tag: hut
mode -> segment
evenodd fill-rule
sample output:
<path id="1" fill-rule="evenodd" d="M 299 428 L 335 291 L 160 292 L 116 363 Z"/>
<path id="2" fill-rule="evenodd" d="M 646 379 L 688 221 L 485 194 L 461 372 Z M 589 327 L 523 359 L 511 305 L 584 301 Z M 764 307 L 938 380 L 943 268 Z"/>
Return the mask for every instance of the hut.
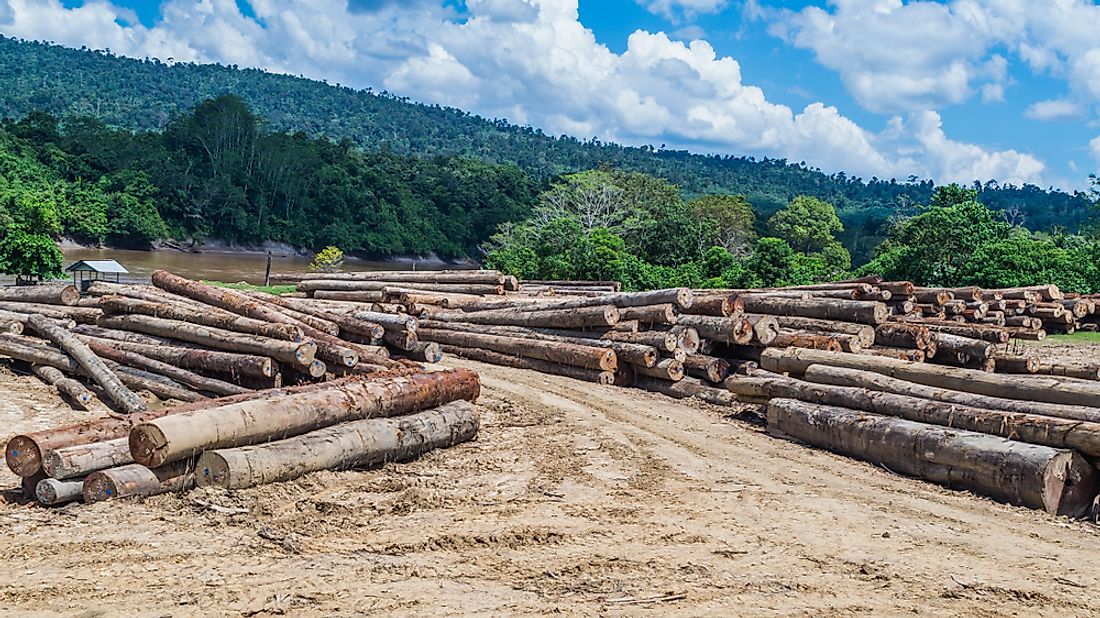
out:
<path id="1" fill-rule="evenodd" d="M 85 291 L 92 282 L 99 280 L 112 281 L 119 284 L 121 274 L 129 274 L 128 270 L 115 260 L 81 260 L 67 267 L 64 271 L 72 273 L 74 285 L 78 287 L 81 291 Z"/>

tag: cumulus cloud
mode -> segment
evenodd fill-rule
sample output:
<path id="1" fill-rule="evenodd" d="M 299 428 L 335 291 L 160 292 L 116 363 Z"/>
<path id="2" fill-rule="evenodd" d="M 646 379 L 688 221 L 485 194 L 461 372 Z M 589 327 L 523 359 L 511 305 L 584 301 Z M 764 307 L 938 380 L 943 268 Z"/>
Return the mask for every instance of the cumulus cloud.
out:
<path id="1" fill-rule="evenodd" d="M 635 0 L 650 12 L 660 15 L 677 22 L 681 15 L 689 19 L 699 14 L 710 13 L 716 13 L 724 9 L 728 4 L 729 0 Z"/>
<path id="2" fill-rule="evenodd" d="M 252 16 L 242 14 L 235 0 L 169 0 L 161 7 L 163 18 L 150 27 L 117 23 L 124 11 L 103 0 L 68 9 L 55 0 L 0 0 L 11 4 L 10 16 L 0 21 L 0 33 L 111 50 L 126 55 L 187 61 L 232 63 L 393 92 L 425 102 L 459 106 L 489 117 L 504 117 L 539 127 L 548 133 L 613 140 L 635 145 L 663 143 L 696 151 L 782 157 L 830 171 L 885 178 L 915 175 L 946 181 L 996 178 L 1003 182 L 1042 182 L 1043 163 L 1013 150 L 995 151 L 949 139 L 937 114 L 916 109 L 877 132 L 858 125 L 831 106 L 816 101 L 798 110 L 770 101 L 761 88 L 744 82 L 739 61 L 718 54 L 706 40 L 680 41 L 660 32 L 634 31 L 622 53 L 612 52 L 579 21 L 577 0 L 468 0 L 461 16 L 439 0 L 408 2 L 358 0 L 351 8 L 345 0 L 252 0 Z M 908 78 L 887 75 L 885 60 L 877 70 L 888 87 L 930 100 L 969 89 L 976 75 L 994 85 L 1004 78 L 1004 62 L 992 56 L 951 64 L 941 76 L 899 52 L 897 61 L 919 68 Z M 686 12 L 720 9 L 724 2 L 699 0 L 648 3 Z M 872 8 L 889 18 L 900 2 L 876 0 Z M 919 37 L 890 22 L 896 35 L 910 41 Z M 837 0 L 838 11 L 860 4 L 853 0 Z M 966 41 L 954 41 L 952 50 L 970 53 Z"/>
<path id="3" fill-rule="evenodd" d="M 1081 108 L 1076 102 L 1056 99 L 1052 100 L 1039 101 L 1029 106 L 1025 112 L 1027 117 L 1037 120 L 1056 120 L 1074 117 L 1081 113 Z"/>
<path id="4" fill-rule="evenodd" d="M 1089 149 L 1092 157 L 1097 166 L 1097 169 L 1100 169 L 1100 136 L 1092 139 L 1089 143 Z"/>

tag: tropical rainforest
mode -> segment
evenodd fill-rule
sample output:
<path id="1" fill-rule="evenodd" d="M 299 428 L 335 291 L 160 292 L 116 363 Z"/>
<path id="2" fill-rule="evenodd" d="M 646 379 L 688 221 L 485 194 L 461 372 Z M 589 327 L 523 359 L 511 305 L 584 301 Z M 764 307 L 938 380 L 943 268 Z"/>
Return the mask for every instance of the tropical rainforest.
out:
<path id="1" fill-rule="evenodd" d="M 1096 195 L 988 182 L 942 188 L 914 177 L 901 180 L 830 175 L 788 160 L 706 155 L 561 137 L 444 107 L 417 104 L 398 97 L 249 69 L 121 58 L 104 51 L 78 50 L 0 37 L 0 225 L 0 268 L 44 275 L 56 260 L 41 239 L 66 235 L 91 244 L 144 246 L 161 239 L 220 239 L 241 244 L 275 240 L 315 249 L 331 246 L 366 256 L 434 253 L 451 259 L 470 255 L 522 276 L 619 278 L 632 288 L 666 285 L 778 285 L 816 281 L 872 270 L 925 283 L 1007 285 L 1043 277 L 1082 291 L 1100 291 L 1100 277 L 1086 266 L 1100 256 L 1090 233 Z M 19 253 L 33 256 L 34 267 L 17 265 Z"/>

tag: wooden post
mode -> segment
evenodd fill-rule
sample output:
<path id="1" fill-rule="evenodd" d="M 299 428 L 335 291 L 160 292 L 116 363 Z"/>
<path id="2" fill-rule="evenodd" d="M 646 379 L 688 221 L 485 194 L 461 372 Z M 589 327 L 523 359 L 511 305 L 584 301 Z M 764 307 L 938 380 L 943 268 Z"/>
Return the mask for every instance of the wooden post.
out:
<path id="1" fill-rule="evenodd" d="M 271 273 L 272 255 L 270 251 L 268 251 L 267 254 L 263 287 L 269 287 L 271 279 Z"/>

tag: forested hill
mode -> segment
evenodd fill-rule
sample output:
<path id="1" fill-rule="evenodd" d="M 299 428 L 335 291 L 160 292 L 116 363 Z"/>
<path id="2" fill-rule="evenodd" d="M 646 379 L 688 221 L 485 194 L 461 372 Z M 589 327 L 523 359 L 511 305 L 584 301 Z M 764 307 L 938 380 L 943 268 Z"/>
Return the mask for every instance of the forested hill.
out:
<path id="1" fill-rule="evenodd" d="M 0 115 L 18 119 L 35 110 L 59 116 L 94 116 L 113 126 L 132 129 L 164 129 L 173 117 L 189 112 L 200 101 L 230 92 L 241 96 L 274 130 L 301 131 L 338 140 L 347 139 L 366 149 L 418 156 L 455 155 L 474 157 L 493 163 L 513 163 L 538 179 L 604 164 L 663 177 L 681 186 L 687 194 L 736 193 L 746 195 L 763 218 L 797 195 L 811 195 L 833 203 L 847 225 L 844 241 L 860 255 L 880 239 L 881 225 L 894 213 L 911 214 L 910 205 L 927 203 L 933 188 L 932 182 L 911 183 L 824 174 L 783 160 L 693 155 L 685 152 L 623 147 L 613 144 L 544 135 L 540 130 L 512 125 L 503 120 L 488 120 L 459 110 L 412 103 L 405 99 L 256 70 L 214 65 L 176 64 L 129 59 L 101 53 L 0 37 Z M 1013 219 L 1033 229 L 1047 230 L 1057 225 L 1075 229 L 1091 215 L 1086 198 L 1031 186 L 1018 187 L 989 184 L 979 187 L 981 200 L 994 209 L 1011 211 Z"/>

